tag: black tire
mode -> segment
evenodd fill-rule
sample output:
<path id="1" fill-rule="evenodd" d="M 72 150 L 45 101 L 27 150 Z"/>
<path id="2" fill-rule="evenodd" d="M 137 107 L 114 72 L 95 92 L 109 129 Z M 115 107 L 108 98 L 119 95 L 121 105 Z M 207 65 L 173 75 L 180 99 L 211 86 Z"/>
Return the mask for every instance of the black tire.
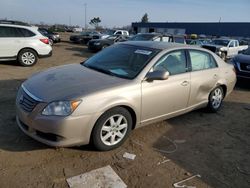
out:
<path id="1" fill-rule="evenodd" d="M 52 46 L 53 46 L 54 42 L 52 39 L 49 39 L 49 45 Z"/>
<path id="2" fill-rule="evenodd" d="M 19 52 L 18 57 L 17 59 L 19 63 L 23 66 L 27 66 L 26 67 L 35 65 L 37 62 L 38 58 L 37 54 L 34 50 L 30 49 L 24 49 Z"/>
<path id="3" fill-rule="evenodd" d="M 108 47 L 110 45 L 104 44 L 102 47 L 102 49 L 104 49 Z"/>
<path id="4" fill-rule="evenodd" d="M 209 101 L 207 107 L 207 108 L 209 111 L 210 112 L 217 112 L 220 108 L 223 101 L 224 96 L 224 92 L 222 87 L 220 86 L 216 87 L 213 91 L 212 90 L 209 96 Z"/>
<path id="5" fill-rule="evenodd" d="M 225 51 L 224 53 L 223 51 L 221 54 L 221 58 L 224 62 L 225 61 L 227 60 L 226 55 Z"/>
<path id="6" fill-rule="evenodd" d="M 102 151 L 106 151 L 114 149 L 122 145 L 127 138 L 132 128 L 132 118 L 130 113 L 124 108 L 120 107 L 116 107 L 107 111 L 103 114 L 100 117 L 97 121 L 93 129 L 91 137 L 92 141 L 93 144 L 96 149 Z M 106 124 L 108 123 L 110 118 L 115 117 L 117 116 L 115 115 L 119 116 L 120 114 L 120 118 L 122 115 L 125 119 L 123 119 L 121 120 L 126 122 L 124 123 L 123 121 L 123 125 L 127 123 L 127 127 L 123 134 L 124 134 L 124 138 L 120 138 L 117 135 L 112 135 L 109 137 L 106 138 L 110 138 L 110 144 L 111 144 L 111 137 L 114 137 L 114 140 L 117 139 L 118 142 L 119 138 L 120 140 L 119 142 L 112 145 L 111 145 L 106 144 L 104 140 L 103 142 L 103 138 L 109 134 L 116 134 L 114 130 L 110 130 L 110 131 L 103 130 L 104 125 L 108 125 Z M 119 118 L 118 118 L 115 123 L 117 123 Z M 105 133 L 107 134 L 103 134 L 103 132 Z M 107 139 L 106 142 L 108 142 Z M 110 127 L 111 129 L 111 124 Z"/>

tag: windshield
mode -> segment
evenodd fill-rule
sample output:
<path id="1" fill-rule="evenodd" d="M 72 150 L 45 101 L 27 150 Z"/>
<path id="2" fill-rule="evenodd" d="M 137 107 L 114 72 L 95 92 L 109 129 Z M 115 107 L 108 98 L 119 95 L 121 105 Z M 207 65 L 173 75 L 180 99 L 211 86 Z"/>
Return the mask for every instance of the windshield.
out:
<path id="1" fill-rule="evenodd" d="M 229 42 L 229 40 L 223 40 L 219 39 L 221 40 L 214 40 L 213 39 L 212 44 L 224 46 L 227 46 Z"/>
<path id="2" fill-rule="evenodd" d="M 243 54 L 248 55 L 250 55 L 250 47 L 244 51 Z"/>
<path id="3" fill-rule="evenodd" d="M 148 41 L 153 39 L 154 36 L 155 38 L 155 35 L 148 34 L 150 35 L 146 34 L 140 34 L 136 35 L 130 38 L 129 40 L 132 41 Z"/>
<path id="4" fill-rule="evenodd" d="M 128 79 L 132 79 L 136 77 L 142 70 L 146 65 L 159 51 L 159 50 L 128 45 L 122 44 L 117 44 L 117 45 L 107 48 L 87 60 L 83 65 L 84 66 L 106 74 Z"/>

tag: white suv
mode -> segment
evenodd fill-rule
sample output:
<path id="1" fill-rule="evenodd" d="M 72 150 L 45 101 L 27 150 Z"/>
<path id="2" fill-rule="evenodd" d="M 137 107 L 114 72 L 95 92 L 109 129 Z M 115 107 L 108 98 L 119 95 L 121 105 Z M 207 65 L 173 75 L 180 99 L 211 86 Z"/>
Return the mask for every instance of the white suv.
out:
<path id="1" fill-rule="evenodd" d="M 52 48 L 49 44 L 49 39 L 41 34 L 38 30 L 38 27 L 27 26 L 11 24 L 0 24 L 0 61 L 17 60 L 21 65 L 26 66 L 31 66 L 36 63 L 38 58 L 52 56 Z"/>

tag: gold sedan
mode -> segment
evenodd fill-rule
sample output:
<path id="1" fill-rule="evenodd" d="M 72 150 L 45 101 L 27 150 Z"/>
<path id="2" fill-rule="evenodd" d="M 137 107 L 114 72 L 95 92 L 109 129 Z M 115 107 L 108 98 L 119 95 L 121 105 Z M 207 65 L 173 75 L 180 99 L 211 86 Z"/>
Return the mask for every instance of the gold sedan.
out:
<path id="1" fill-rule="evenodd" d="M 75 64 L 52 68 L 48 70 L 34 75 L 23 83 L 18 92 L 16 100 L 17 122 L 22 131 L 33 138 L 48 145 L 59 147 L 64 146 L 83 145 L 92 142 L 98 150 L 109 150 L 120 146 L 127 138 L 131 130 L 141 126 L 176 116 L 198 108 L 207 107 L 210 111 L 215 112 L 220 108 L 223 100 L 233 90 L 236 80 L 234 67 L 226 63 L 212 52 L 197 47 L 163 42 L 131 42 L 117 44 L 107 48 L 80 64 Z"/>

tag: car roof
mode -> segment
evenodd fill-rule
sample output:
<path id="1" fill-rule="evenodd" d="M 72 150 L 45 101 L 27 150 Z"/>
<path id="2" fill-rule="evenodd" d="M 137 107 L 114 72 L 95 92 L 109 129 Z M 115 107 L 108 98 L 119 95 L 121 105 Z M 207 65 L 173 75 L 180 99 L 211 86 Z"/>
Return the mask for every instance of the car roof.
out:
<path id="1" fill-rule="evenodd" d="M 22 25 L 10 24 L 1 24 L 0 22 L 0 26 L 14 27 L 22 28 L 33 29 L 38 29 L 38 27 L 34 26 L 26 26 Z"/>
<path id="2" fill-rule="evenodd" d="M 122 44 L 132 45 L 137 46 L 143 47 L 156 49 L 163 50 L 168 49 L 181 47 L 185 47 L 186 48 L 190 46 L 188 45 L 176 43 L 165 42 L 151 41 L 125 41 L 127 42 L 122 42 Z"/>

